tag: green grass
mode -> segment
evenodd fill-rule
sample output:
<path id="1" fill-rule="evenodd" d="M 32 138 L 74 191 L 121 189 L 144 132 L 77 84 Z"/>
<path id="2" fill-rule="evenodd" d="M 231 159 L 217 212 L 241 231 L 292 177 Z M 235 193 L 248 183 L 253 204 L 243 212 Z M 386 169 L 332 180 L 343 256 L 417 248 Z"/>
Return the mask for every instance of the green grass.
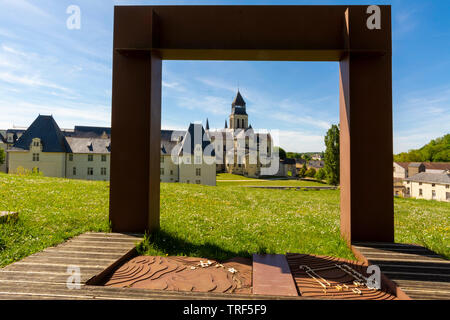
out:
<path id="1" fill-rule="evenodd" d="M 394 204 L 395 216 L 395 241 L 401 243 L 410 243 L 422 245 L 449 259 L 450 259 L 450 203 L 427 200 L 411 199 L 395 198 Z"/>
<path id="2" fill-rule="evenodd" d="M 0 173 L 0 211 L 19 211 L 19 220 L 15 223 L 0 224 L 0 267 L 4 266 L 43 249 L 60 243 L 72 237 L 87 231 L 109 231 L 108 215 L 109 191 L 108 184 L 104 182 L 99 182 L 39 177 L 10 175 Z"/>
<path id="3" fill-rule="evenodd" d="M 301 186 L 327 186 L 326 184 L 315 181 L 296 180 L 282 179 L 258 179 L 246 177 L 239 175 L 232 174 L 226 173 L 220 173 L 216 175 L 217 182 L 217 186 Z"/>
<path id="4" fill-rule="evenodd" d="M 216 179 L 219 180 L 250 180 L 250 181 L 254 180 L 258 180 L 260 179 L 251 178 L 240 175 L 233 174 L 227 173 L 219 173 L 217 174 L 216 175 Z"/>
<path id="5" fill-rule="evenodd" d="M 255 252 L 278 253 L 293 252 L 319 254 L 355 259 L 339 235 L 339 190 L 305 191 L 253 189 L 233 185 L 213 187 L 172 183 L 161 183 L 161 231 L 151 237 L 151 243 L 147 240 L 138 247 L 142 253 L 164 255 L 188 255 L 222 260 L 234 256 L 249 256 Z M 87 231 L 109 231 L 108 212 L 109 183 L 51 178 L 0 174 L 0 211 L 18 211 L 20 217 L 17 223 L 0 224 L 0 266 L 6 265 L 45 248 Z M 450 259 L 449 239 L 450 203 L 408 199 L 395 199 L 395 209 L 396 241 L 424 245 Z"/>

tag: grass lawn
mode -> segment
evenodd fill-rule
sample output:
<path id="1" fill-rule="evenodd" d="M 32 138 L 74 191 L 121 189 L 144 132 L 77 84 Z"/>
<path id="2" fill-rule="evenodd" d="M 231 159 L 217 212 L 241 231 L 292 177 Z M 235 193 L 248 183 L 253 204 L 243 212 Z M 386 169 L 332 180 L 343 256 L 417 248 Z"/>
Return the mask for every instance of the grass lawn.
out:
<path id="1" fill-rule="evenodd" d="M 248 181 L 260 180 L 258 179 L 252 178 L 234 174 L 226 173 L 220 173 L 216 174 L 216 180 L 250 180 Z"/>
<path id="2" fill-rule="evenodd" d="M 60 243 L 76 235 L 89 231 L 109 231 L 108 213 L 109 199 L 108 183 L 66 179 L 10 175 L 0 173 L 0 211 L 19 211 L 19 220 L 14 224 L 0 224 L 0 267 L 4 266 L 43 249 Z"/>
<path id="3" fill-rule="evenodd" d="M 232 174 L 226 173 L 220 173 L 216 175 L 217 182 L 217 186 L 327 186 L 326 184 L 313 181 L 298 180 L 278 179 L 260 179 L 250 178 L 239 175 Z"/>
<path id="4" fill-rule="evenodd" d="M 140 251 L 147 254 L 200 256 L 206 258 L 225 259 L 236 255 L 247 256 L 256 252 L 279 253 L 292 252 L 320 254 L 355 259 L 339 235 L 339 190 L 306 191 L 253 189 L 225 185 L 214 187 L 169 183 L 161 183 L 161 231 L 139 246 Z M 109 182 L 98 182 L 40 177 L 6 175 L 0 173 L 0 210 L 19 211 L 19 221 L 14 224 L 0 224 L 0 266 L 6 265 L 45 248 L 60 243 L 69 238 L 87 231 L 109 231 L 108 212 Z M 422 244 L 450 259 L 449 234 L 450 203 L 403 199 L 395 199 L 396 241 Z"/>

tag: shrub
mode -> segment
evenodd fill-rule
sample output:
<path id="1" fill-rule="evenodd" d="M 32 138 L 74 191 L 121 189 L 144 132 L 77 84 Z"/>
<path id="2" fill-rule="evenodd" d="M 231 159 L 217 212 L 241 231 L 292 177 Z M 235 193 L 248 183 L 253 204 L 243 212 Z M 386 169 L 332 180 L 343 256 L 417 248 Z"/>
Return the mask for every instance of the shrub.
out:
<path id="1" fill-rule="evenodd" d="M 316 179 L 320 181 L 324 180 L 326 177 L 326 171 L 322 168 L 318 170 L 315 176 Z"/>
<path id="2" fill-rule="evenodd" d="M 308 177 L 314 178 L 316 174 L 316 170 L 313 168 L 311 168 L 307 170 L 305 175 Z"/>

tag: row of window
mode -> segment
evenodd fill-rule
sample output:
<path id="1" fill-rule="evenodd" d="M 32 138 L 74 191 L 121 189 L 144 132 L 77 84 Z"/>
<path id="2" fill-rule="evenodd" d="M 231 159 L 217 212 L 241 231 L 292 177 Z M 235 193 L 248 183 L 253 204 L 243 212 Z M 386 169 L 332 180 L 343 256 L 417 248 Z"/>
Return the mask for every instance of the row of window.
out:
<path id="1" fill-rule="evenodd" d="M 160 168 L 160 174 L 163 175 L 164 175 L 164 171 L 165 173 L 164 168 Z M 170 170 L 170 175 L 173 175 L 173 170 Z"/>
<path id="2" fill-rule="evenodd" d="M 92 154 L 88 154 L 88 161 L 94 161 L 94 155 Z M 101 155 L 101 160 L 102 162 L 106 162 L 107 160 L 107 156 L 105 155 Z M 73 154 L 69 154 L 69 161 L 73 161 Z"/>
<path id="3" fill-rule="evenodd" d="M 196 168 L 196 176 L 201 176 L 201 168 Z M 164 168 L 160 168 L 160 175 L 164 175 Z M 170 170 L 170 175 L 173 175 L 173 170 Z"/>
<path id="4" fill-rule="evenodd" d="M 32 161 L 39 161 L 39 153 L 33 153 L 32 156 Z M 107 160 L 107 156 L 105 155 L 101 155 L 101 160 L 102 162 L 106 162 Z M 94 155 L 90 154 L 88 156 L 88 161 L 94 161 Z M 69 154 L 69 161 L 73 161 L 73 154 Z"/>
<path id="5" fill-rule="evenodd" d="M 196 185 L 197 184 L 201 184 L 201 180 L 195 180 Z M 189 184 L 190 182 L 190 180 L 186 180 L 186 183 Z"/>
<path id="6" fill-rule="evenodd" d="M 445 185 L 445 188 L 448 189 L 450 188 L 450 185 Z M 433 182 L 432 187 L 434 187 L 437 185 L 434 183 Z M 422 182 L 419 182 L 419 186 L 422 186 Z M 410 184 L 410 181 L 407 181 L 407 184 Z M 421 190 L 420 188 L 419 190 Z"/>
<path id="7" fill-rule="evenodd" d="M 94 168 L 90 167 L 88 167 L 87 170 L 87 175 L 90 176 L 94 175 Z M 100 171 L 100 173 L 102 176 L 106 176 L 107 174 L 107 168 L 102 167 Z M 73 167 L 73 174 L 74 176 L 77 175 L 77 168 L 75 167 Z"/>

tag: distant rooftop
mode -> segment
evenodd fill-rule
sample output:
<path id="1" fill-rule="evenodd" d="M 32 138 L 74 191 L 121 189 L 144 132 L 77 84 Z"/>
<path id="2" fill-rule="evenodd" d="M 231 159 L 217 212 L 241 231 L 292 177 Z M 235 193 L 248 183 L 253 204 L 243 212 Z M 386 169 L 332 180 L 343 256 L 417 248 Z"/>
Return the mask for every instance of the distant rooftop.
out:
<path id="1" fill-rule="evenodd" d="M 406 181 L 419 182 L 433 183 L 442 184 L 450 184 L 450 174 L 446 173 L 432 173 L 422 172 L 413 176 L 406 179 L 405 178 Z"/>

